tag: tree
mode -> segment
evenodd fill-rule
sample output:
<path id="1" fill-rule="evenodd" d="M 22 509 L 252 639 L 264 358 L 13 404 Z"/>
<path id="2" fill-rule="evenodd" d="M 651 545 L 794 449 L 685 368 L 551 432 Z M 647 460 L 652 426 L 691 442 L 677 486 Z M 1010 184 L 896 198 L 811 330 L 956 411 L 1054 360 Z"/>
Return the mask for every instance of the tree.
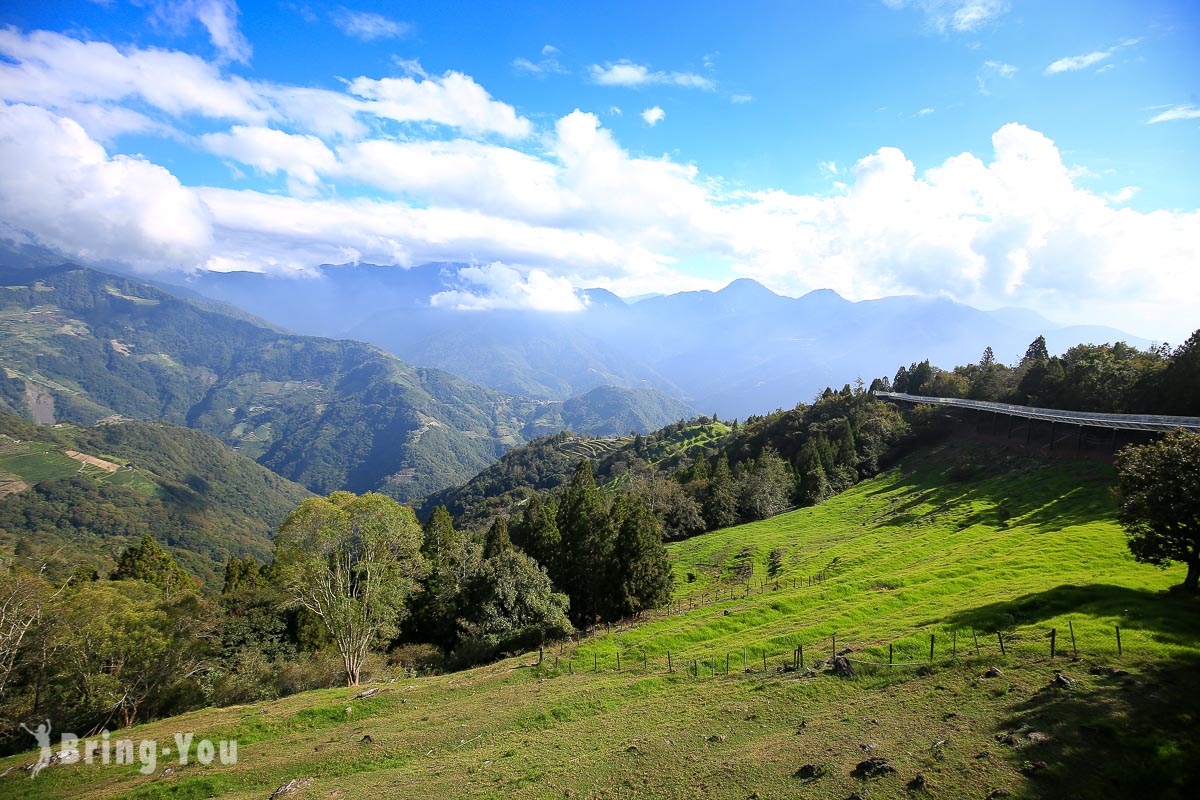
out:
<path id="1" fill-rule="evenodd" d="M 49 585 L 41 578 L 21 568 L 0 571 L 0 699 L 4 698 L 7 685 L 17 663 L 26 637 L 35 626 L 40 618 L 44 606 L 51 594 Z"/>
<path id="2" fill-rule="evenodd" d="M 608 563 L 613 548 L 613 533 L 610 520 L 594 478 L 590 462 L 585 459 L 580 462 L 559 503 L 557 523 L 561 539 L 562 561 L 554 582 L 570 594 L 572 619 L 578 624 L 590 624 L 610 611 L 611 599 L 607 583 Z"/>
<path id="3" fill-rule="evenodd" d="M 170 597 L 195 585 L 192 579 L 156 541 L 149 534 L 145 534 L 138 545 L 126 548 L 119 556 L 116 568 L 110 577 L 114 580 L 140 580 L 157 586 L 166 596 Z"/>
<path id="4" fill-rule="evenodd" d="M 359 496 L 341 490 L 326 497 L 307 498 L 285 521 L 276 540 L 276 560 L 279 584 L 289 596 L 292 605 L 308 610 L 326 627 L 341 655 L 348 685 L 358 685 L 361 668 L 369 650 L 379 637 L 391 636 L 407 611 L 406 603 L 425 564 L 420 552 L 423 534 L 411 509 L 382 494 L 370 493 Z"/>
<path id="5" fill-rule="evenodd" d="M 739 505 L 744 518 L 754 520 L 767 518 L 784 510 L 790 505 L 796 484 L 790 467 L 769 444 L 763 450 L 760 456 L 744 474 L 740 482 Z M 853 443 L 850 447 L 850 467 L 853 468 Z"/>
<path id="6" fill-rule="evenodd" d="M 485 559 L 493 558 L 512 548 L 506 517 L 501 516 L 496 518 L 486 534 L 483 555 Z"/>
<path id="7" fill-rule="evenodd" d="M 733 480 L 726 455 L 722 452 L 710 477 L 703 505 L 703 516 L 710 531 L 732 525 L 737 522 L 737 488 Z"/>
<path id="8" fill-rule="evenodd" d="M 1021 360 L 1020 365 L 1024 366 L 1035 363 L 1044 362 L 1050 359 L 1046 340 L 1044 336 L 1040 335 L 1027 347 L 1026 353 Z"/>
<path id="9" fill-rule="evenodd" d="M 491 658 L 503 651 L 538 646 L 551 639 L 568 635 L 574 630 L 567 616 L 569 601 L 565 595 L 555 592 L 548 575 L 533 559 L 509 546 L 481 563 L 479 571 L 469 581 L 464 617 L 459 621 L 462 629 L 453 657 L 456 662 L 464 665 Z"/>
<path id="10" fill-rule="evenodd" d="M 1187 570 L 1183 588 L 1194 593 L 1200 583 L 1200 435 L 1177 430 L 1157 441 L 1144 445 L 1127 447 L 1120 452 L 1116 461 L 1118 480 L 1117 490 L 1120 506 L 1118 517 L 1128 536 L 1128 545 L 1136 560 L 1165 567 L 1175 561 L 1185 563 Z"/>
<path id="11" fill-rule="evenodd" d="M 114 714 L 125 727 L 133 724 L 144 707 L 162 699 L 171 687 L 191 677 L 202 663 L 206 648 L 203 643 L 204 625 L 212 616 L 195 593 L 185 593 L 169 599 L 147 581 L 120 580 L 85 583 L 68 591 L 53 605 L 51 677 L 55 696 L 98 729 L 106 724 Z"/>
<path id="12" fill-rule="evenodd" d="M 619 599 L 616 610 L 620 616 L 628 616 L 663 605 L 669 599 L 673 583 L 668 554 L 662 540 L 661 524 L 651 510 L 641 499 L 622 498 L 614 509 L 617 531 L 613 554 L 611 580 L 612 590 Z"/>

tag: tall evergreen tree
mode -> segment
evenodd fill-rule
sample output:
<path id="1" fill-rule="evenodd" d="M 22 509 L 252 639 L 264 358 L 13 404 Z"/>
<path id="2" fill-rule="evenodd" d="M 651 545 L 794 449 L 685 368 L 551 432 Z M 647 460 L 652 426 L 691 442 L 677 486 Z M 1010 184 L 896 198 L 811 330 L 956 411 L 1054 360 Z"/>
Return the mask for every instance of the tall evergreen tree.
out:
<path id="1" fill-rule="evenodd" d="M 484 559 L 492 559 L 512 549 L 512 545 L 509 533 L 506 517 L 501 516 L 496 518 L 486 534 L 483 555 Z"/>
<path id="2" fill-rule="evenodd" d="M 560 587 L 566 590 L 570 597 L 571 615 L 576 624 L 590 624 L 604 616 L 609 606 L 608 563 L 612 550 L 614 536 L 601 494 L 595 482 L 590 462 L 585 459 L 580 462 L 560 501 L 557 518 L 563 561 Z"/>
<path id="3" fill-rule="evenodd" d="M 617 616 L 627 616 L 666 604 L 674 583 L 669 561 L 657 518 L 645 503 L 637 499 L 623 498 L 614 509 L 614 519 L 619 520 L 611 565 L 612 570 L 610 579 L 616 601 L 613 610 Z"/>
<path id="4" fill-rule="evenodd" d="M 703 516 L 710 531 L 737 523 L 737 490 L 726 455 L 722 453 L 718 458 L 709 481 L 703 505 Z"/>

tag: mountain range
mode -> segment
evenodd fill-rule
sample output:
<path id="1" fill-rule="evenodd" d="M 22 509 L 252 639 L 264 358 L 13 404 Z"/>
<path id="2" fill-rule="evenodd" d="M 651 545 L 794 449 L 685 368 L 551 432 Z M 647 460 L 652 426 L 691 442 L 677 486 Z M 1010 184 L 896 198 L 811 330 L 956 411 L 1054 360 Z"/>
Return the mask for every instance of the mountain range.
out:
<path id="1" fill-rule="evenodd" d="M 358 339 L 378 345 L 407 361 L 449 371 L 483 385 L 543 400 L 561 400 L 603 385 L 655 388 L 720 417 L 740 417 L 792 406 L 831 385 L 837 387 L 856 376 L 866 379 L 894 374 L 898 366 L 928 357 L 936 364 L 974 363 L 989 345 L 1000 361 L 1015 362 L 1034 338 L 1044 334 L 1053 353 L 1082 342 L 1124 341 L 1143 348 L 1151 342 L 1104 326 L 1063 326 L 1025 309 L 980 310 L 946 299 L 903 296 L 851 303 L 830 290 L 817 290 L 798 298 L 778 295 L 752 280 L 739 278 L 720 290 L 648 296 L 630 303 L 601 288 L 579 292 L 583 310 L 571 312 L 460 308 L 431 300 L 471 285 L 461 276 L 468 265 L 437 263 L 407 269 L 366 265 L 325 266 L 314 275 L 288 278 L 249 273 L 203 273 L 173 280 L 188 291 L 229 303 L 300 333 Z"/>
<path id="2" fill-rule="evenodd" d="M 279 474 L 315 492 L 378 490 L 407 501 L 469 479 L 513 445 L 565 429 L 598 435 L 648 431 L 695 413 L 690 407 L 654 390 L 592 387 L 592 391 L 564 402 L 531 398 L 481 386 L 438 369 L 412 366 L 378 347 L 360 342 L 291 334 L 235 308 L 207 300 L 180 297 L 144 282 L 69 264 L 50 265 L 8 253 L 0 266 L 0 410 L 48 423 L 63 420 L 88 424 L 107 419 L 161 420 L 207 432 Z"/>

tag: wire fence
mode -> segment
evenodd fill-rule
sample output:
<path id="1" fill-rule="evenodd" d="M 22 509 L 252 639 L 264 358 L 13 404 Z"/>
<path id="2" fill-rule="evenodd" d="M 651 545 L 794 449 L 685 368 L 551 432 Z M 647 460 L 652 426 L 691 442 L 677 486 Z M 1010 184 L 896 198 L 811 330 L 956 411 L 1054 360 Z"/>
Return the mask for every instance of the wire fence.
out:
<path id="1" fill-rule="evenodd" d="M 743 646 L 737 650 L 714 648 L 700 655 L 703 645 L 691 646 L 677 652 L 651 646 L 622 647 L 611 635 L 637 628 L 651 620 L 688 613 L 701 608 L 791 588 L 818 587 L 831 578 L 831 567 L 811 575 L 751 580 L 713 588 L 625 620 L 598 625 L 533 652 L 540 667 L 563 673 L 640 670 L 647 673 L 685 673 L 696 677 L 798 673 L 804 677 L 840 667 L 834 662 L 842 658 L 858 672 L 872 673 L 972 660 L 1065 664 L 1084 657 L 1107 661 L 1123 656 L 1128 647 L 1145 653 L 1152 645 L 1145 631 L 1098 627 L 1091 619 L 1079 630 L 1073 620 L 1066 620 L 1066 627 L 1026 627 L 987 631 L 965 627 L 930 626 L 889 640 L 868 642 L 798 631 L 791 637 L 774 637 L 769 644 Z M 604 639 L 612 639 L 611 650 L 598 645 Z M 781 638 L 789 643 L 786 649 L 779 643 Z"/>
<path id="2" fill-rule="evenodd" d="M 983 661 L 1065 665 L 1084 659 L 1111 661 L 1120 658 L 1132 647 L 1144 653 L 1149 644 L 1145 632 L 1114 626 L 1106 631 L 1089 624 L 1085 631 L 1077 630 L 1073 620 L 1067 620 L 1067 628 L 1022 628 L 1018 630 L 985 632 L 967 628 L 940 629 L 932 633 L 918 632 L 884 643 L 861 644 L 835 635 L 805 638 L 803 632 L 797 634 L 795 646 L 786 651 L 775 644 L 760 646 L 747 645 L 735 650 L 714 648 L 703 655 L 696 654 L 702 645 L 677 652 L 615 646 L 604 650 L 592 642 L 580 653 L 581 642 L 564 640 L 536 651 L 538 666 L 565 674 L 607 671 L 657 673 L 680 673 L 696 677 L 786 674 L 808 677 L 830 670 L 844 674 L 863 672 L 873 674 L 898 669 Z"/>

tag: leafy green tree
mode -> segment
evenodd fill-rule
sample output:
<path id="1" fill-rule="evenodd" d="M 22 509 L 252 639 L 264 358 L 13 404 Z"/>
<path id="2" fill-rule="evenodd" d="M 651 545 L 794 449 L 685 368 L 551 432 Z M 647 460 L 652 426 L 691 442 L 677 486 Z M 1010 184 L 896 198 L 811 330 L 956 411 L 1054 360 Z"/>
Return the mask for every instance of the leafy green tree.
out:
<path id="1" fill-rule="evenodd" d="M 7 685 L 16 667 L 27 638 L 40 619 L 45 605 L 51 597 L 51 588 L 42 578 L 22 568 L 0 569 L 0 701 L 4 698 Z"/>
<path id="2" fill-rule="evenodd" d="M 482 562 L 479 570 L 468 583 L 464 615 L 460 621 L 461 633 L 451 660 L 464 665 L 494 657 L 501 652 L 538 646 L 549 640 L 570 634 L 574 630 L 568 618 L 569 599 L 565 595 L 555 592 L 549 576 L 532 558 L 508 546 Z"/>
<path id="3" fill-rule="evenodd" d="M 358 496 L 348 492 L 335 492 L 327 497 L 306 498 L 283 524 L 275 543 L 278 581 L 293 605 L 307 610 L 322 622 L 333 640 L 342 659 L 348 686 L 358 685 L 361 667 L 372 645 L 382 637 L 391 637 L 408 609 L 406 604 L 425 565 L 420 550 L 423 538 L 413 510 L 382 494 L 370 493 Z"/>
<path id="4" fill-rule="evenodd" d="M 651 509 L 642 500 L 625 497 L 618 501 L 613 512 L 617 532 L 611 567 L 611 586 L 618 599 L 616 613 L 620 616 L 628 616 L 663 605 L 669 600 L 673 582 L 668 553 L 663 543 L 660 523 Z"/>
<path id="5" fill-rule="evenodd" d="M 606 615 L 611 605 L 607 569 L 613 546 L 614 534 L 603 499 L 595 482 L 590 462 L 584 459 L 578 465 L 570 483 L 559 501 L 557 524 L 561 536 L 562 563 L 555 583 L 569 592 L 572 618 L 578 624 L 589 624 Z"/>
<path id="6" fill-rule="evenodd" d="M 659 522 L 662 532 L 662 537 L 669 540 L 686 538 L 704 531 L 705 525 L 698 502 L 677 482 L 659 473 L 646 471 L 639 474 L 630 480 L 628 494 L 644 502 Z"/>
<path id="7" fill-rule="evenodd" d="M 258 585 L 260 573 L 260 564 L 252 557 L 240 558 L 234 555 L 227 563 L 222 591 L 222 595 L 234 595 L 254 588 Z"/>
<path id="8" fill-rule="evenodd" d="M 103 727 L 114 715 L 124 727 L 134 724 L 145 706 L 161 701 L 171 687 L 190 678 L 203 663 L 206 653 L 206 621 L 212 617 L 196 594 L 182 594 L 170 600 L 152 584 L 137 579 L 87 583 L 70 589 L 53 605 L 52 658 L 48 668 L 52 694 L 71 710 L 76 719 Z"/>
<path id="9" fill-rule="evenodd" d="M 1200 585 L 1200 435 L 1179 430 L 1168 434 L 1160 440 L 1144 445 L 1127 447 L 1119 453 L 1116 463 L 1118 479 L 1117 489 L 1120 505 L 1118 517 L 1128 536 L 1128 545 L 1136 560 L 1165 567 L 1173 562 L 1182 562 L 1187 569 L 1183 589 L 1195 593 Z"/>
<path id="10" fill-rule="evenodd" d="M 795 483 L 790 467 L 771 446 L 767 446 L 744 474 L 740 482 L 739 507 L 745 519 L 765 519 L 784 510 L 790 505 Z M 853 444 L 850 448 L 851 468 L 853 464 Z"/>
<path id="11" fill-rule="evenodd" d="M 145 534 L 139 544 L 128 547 L 118 557 L 116 568 L 112 574 L 112 580 L 140 580 L 158 587 L 168 597 L 196 587 L 194 581 L 150 535 Z"/>
<path id="12" fill-rule="evenodd" d="M 709 482 L 703 505 L 703 515 L 709 530 L 714 530 L 736 524 L 738 499 L 736 486 L 729 465 L 727 456 L 722 452 L 718 457 Z"/>

